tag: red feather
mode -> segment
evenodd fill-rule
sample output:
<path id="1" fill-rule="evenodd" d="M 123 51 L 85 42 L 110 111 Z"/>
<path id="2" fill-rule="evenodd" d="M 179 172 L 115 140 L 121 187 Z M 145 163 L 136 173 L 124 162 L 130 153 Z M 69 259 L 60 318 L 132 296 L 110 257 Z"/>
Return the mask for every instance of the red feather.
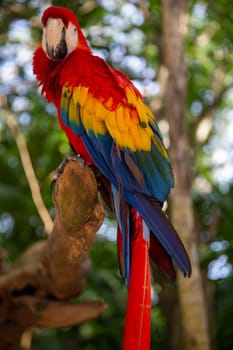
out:
<path id="1" fill-rule="evenodd" d="M 144 239 L 143 234 L 142 219 L 133 208 L 132 210 L 134 227 L 132 231 L 133 233 L 131 250 L 132 248 L 130 279 L 128 294 L 124 335 L 123 344 L 123 350 L 145 350 L 150 349 L 150 331 L 151 309 L 151 282 L 150 273 L 149 256 L 148 252 L 149 248 L 149 242 Z"/>

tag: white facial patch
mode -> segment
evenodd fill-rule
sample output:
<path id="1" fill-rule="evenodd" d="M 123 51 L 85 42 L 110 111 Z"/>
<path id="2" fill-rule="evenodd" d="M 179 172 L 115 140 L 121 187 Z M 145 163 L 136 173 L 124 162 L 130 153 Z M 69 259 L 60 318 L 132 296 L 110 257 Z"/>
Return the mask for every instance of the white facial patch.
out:
<path id="1" fill-rule="evenodd" d="M 72 52 L 73 50 L 77 48 L 78 44 L 78 35 L 77 28 L 71 23 L 69 23 L 68 27 L 66 29 L 66 36 L 65 38 L 67 46 L 68 52 L 68 54 Z"/>

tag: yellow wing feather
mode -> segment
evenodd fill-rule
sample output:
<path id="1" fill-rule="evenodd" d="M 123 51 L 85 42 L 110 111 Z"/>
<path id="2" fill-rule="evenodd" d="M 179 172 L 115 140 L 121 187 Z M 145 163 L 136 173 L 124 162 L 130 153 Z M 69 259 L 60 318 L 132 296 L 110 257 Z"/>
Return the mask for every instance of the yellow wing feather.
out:
<path id="1" fill-rule="evenodd" d="M 95 108 L 94 110 L 95 104 L 95 97 L 91 94 L 89 94 L 84 107 L 87 112 L 91 114 L 94 113 L 95 113 Z"/>
<path id="2" fill-rule="evenodd" d="M 120 132 L 124 133 L 128 132 L 130 123 L 130 119 L 129 121 L 130 116 L 129 113 L 127 115 L 127 109 L 123 107 L 122 103 L 116 110 L 115 113 L 116 117 L 115 115 L 117 126 L 119 128 Z"/>
<path id="3" fill-rule="evenodd" d="M 79 85 L 72 90 L 70 87 L 64 87 L 62 97 L 61 104 L 68 112 L 70 121 L 75 123 L 80 124 L 80 116 L 83 125 L 87 132 L 92 132 L 96 137 L 99 135 L 105 135 L 109 133 L 119 147 L 125 148 L 134 151 L 140 150 L 143 151 L 150 151 L 151 147 L 151 142 L 154 142 L 162 154 L 164 151 L 157 145 L 157 141 L 153 139 L 153 131 L 149 123 L 153 119 L 153 115 L 149 108 L 144 104 L 141 98 L 137 96 L 133 90 L 129 87 L 125 88 L 126 97 L 123 101 L 113 108 L 114 104 L 113 98 L 111 97 L 105 102 L 99 100 L 94 95 L 90 93 L 88 87 Z"/>
<path id="4" fill-rule="evenodd" d="M 80 104 L 81 107 L 85 107 L 84 106 L 90 94 L 88 94 L 88 87 L 85 87 L 81 86 L 79 95 L 79 99 L 76 102 Z"/>
<path id="5" fill-rule="evenodd" d="M 63 89 L 62 93 L 61 102 L 61 106 L 66 110 L 68 110 L 69 109 L 70 97 L 71 96 L 70 91 L 71 91 L 69 86 L 65 86 Z"/>
<path id="6" fill-rule="evenodd" d="M 72 98 L 76 104 L 78 102 L 80 105 L 80 93 L 83 87 L 80 85 L 76 87 L 73 91 L 73 96 Z"/>
<path id="7" fill-rule="evenodd" d="M 87 131 L 87 132 L 91 130 L 93 130 L 93 113 L 89 113 L 86 108 L 81 108 L 80 112 L 81 116 L 82 122 L 84 126 Z"/>
<path id="8" fill-rule="evenodd" d="M 95 136 L 102 135 L 106 135 L 107 131 L 105 123 L 103 122 L 98 121 L 98 120 L 95 115 L 93 118 L 93 131 L 95 135 Z"/>
<path id="9" fill-rule="evenodd" d="M 77 106 L 74 101 L 74 99 L 70 99 L 69 107 L 68 111 L 69 109 L 69 118 L 71 122 L 78 123 L 79 125 L 80 121 L 79 111 L 77 107 Z"/>
<path id="10" fill-rule="evenodd" d="M 100 122 L 104 122 L 104 121 L 107 117 L 109 111 L 105 108 L 104 104 L 99 101 L 99 100 L 95 98 L 94 101 L 94 108 L 96 119 Z"/>
<path id="11" fill-rule="evenodd" d="M 112 128 L 117 130 L 120 131 L 118 127 L 118 125 L 115 111 L 109 111 L 106 118 L 105 117 L 105 121 L 106 125 L 110 125 L 111 127 Z"/>

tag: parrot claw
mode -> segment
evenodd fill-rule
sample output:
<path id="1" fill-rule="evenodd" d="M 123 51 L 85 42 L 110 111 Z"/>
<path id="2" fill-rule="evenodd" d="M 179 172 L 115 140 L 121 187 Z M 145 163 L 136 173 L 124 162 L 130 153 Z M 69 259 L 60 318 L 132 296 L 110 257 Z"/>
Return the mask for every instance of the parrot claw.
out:
<path id="1" fill-rule="evenodd" d="M 73 161 L 78 162 L 84 167 L 86 163 L 85 162 L 80 156 L 76 155 L 67 155 L 55 171 L 50 184 L 50 187 L 52 190 L 56 182 L 59 178 L 63 172 L 65 167 L 69 162 Z"/>

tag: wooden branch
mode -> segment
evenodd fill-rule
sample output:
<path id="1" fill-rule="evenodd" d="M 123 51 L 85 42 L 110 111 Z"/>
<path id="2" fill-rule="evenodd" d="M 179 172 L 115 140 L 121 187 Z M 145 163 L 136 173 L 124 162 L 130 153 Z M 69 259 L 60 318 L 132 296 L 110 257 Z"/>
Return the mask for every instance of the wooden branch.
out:
<path id="1" fill-rule="evenodd" d="M 1 300 L 0 309 L 0 349 L 18 349 L 20 338 L 25 330 L 35 327 L 68 327 L 97 317 L 107 308 L 106 304 L 96 301 L 72 303 L 68 299 L 80 294 L 85 284 L 91 265 L 88 252 L 93 244 L 96 232 L 104 220 L 104 212 L 97 196 L 97 186 L 94 175 L 90 169 L 79 162 L 73 160 L 65 164 L 62 174 L 58 179 L 53 194 L 53 198 L 56 214 L 52 232 L 48 240 L 40 241 L 29 247 L 11 268 L 2 270 L 0 277 L 0 296 Z"/>
<path id="2" fill-rule="evenodd" d="M 45 230 L 48 235 L 52 231 L 53 224 L 52 220 L 44 203 L 40 192 L 40 188 L 33 167 L 28 149 L 25 141 L 23 136 L 20 131 L 16 118 L 8 111 L 5 109 L 1 111 L 1 114 L 4 114 L 4 118 L 15 140 L 19 153 L 23 167 L 30 189 L 33 201 L 37 209 L 39 215 L 44 225 Z"/>
<path id="3" fill-rule="evenodd" d="M 70 293 L 71 284 L 75 294 L 80 291 L 81 283 L 83 280 L 83 272 L 90 269 L 89 262 L 86 258 L 86 254 L 90 249 L 94 241 L 96 232 L 103 220 L 104 216 L 103 209 L 97 199 L 97 186 L 94 175 L 90 169 L 77 162 L 72 161 L 66 164 L 65 172 L 60 178 L 53 195 L 53 200 L 55 205 L 55 209 L 58 215 L 56 216 L 53 230 L 48 242 L 49 257 L 51 253 L 54 258 L 50 260 L 50 277 L 54 280 L 53 289 L 53 294 L 62 298 L 67 297 L 67 292 Z M 75 283 L 79 275 L 79 284 Z"/>

